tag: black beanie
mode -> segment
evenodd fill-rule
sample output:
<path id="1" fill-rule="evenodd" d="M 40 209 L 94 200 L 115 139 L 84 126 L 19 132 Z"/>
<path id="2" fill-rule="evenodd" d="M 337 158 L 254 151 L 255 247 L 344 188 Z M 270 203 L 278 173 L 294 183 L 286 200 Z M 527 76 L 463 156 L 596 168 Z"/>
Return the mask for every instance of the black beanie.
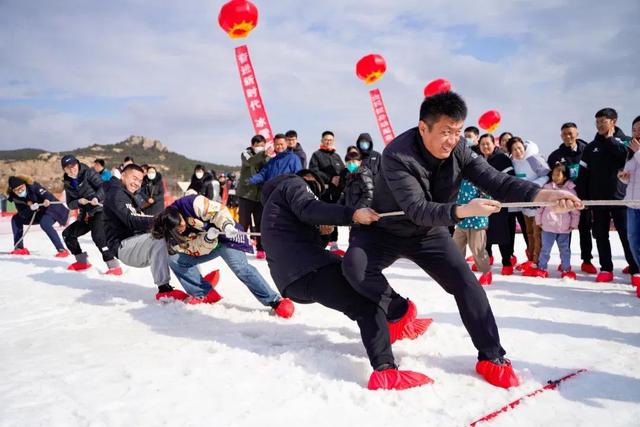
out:
<path id="1" fill-rule="evenodd" d="M 79 163 L 77 159 L 72 155 L 66 155 L 62 157 L 61 161 L 61 165 L 63 169 L 66 167 L 71 165 L 75 163 Z"/>
<path id="2" fill-rule="evenodd" d="M 9 186 L 12 190 L 22 185 L 27 183 L 22 179 L 15 176 L 10 176 L 8 182 Z"/>

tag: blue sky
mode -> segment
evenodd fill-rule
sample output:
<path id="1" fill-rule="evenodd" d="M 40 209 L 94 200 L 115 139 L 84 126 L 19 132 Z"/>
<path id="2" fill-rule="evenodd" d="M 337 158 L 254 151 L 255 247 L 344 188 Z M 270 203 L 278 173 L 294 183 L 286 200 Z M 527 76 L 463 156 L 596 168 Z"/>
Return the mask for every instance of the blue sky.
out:
<path id="1" fill-rule="evenodd" d="M 362 132 L 370 132 L 381 146 L 366 87 L 354 74 L 355 62 L 366 53 L 380 53 L 387 59 L 388 71 L 375 86 L 381 89 L 396 134 L 416 124 L 422 89 L 432 79 L 445 76 L 466 99 L 470 110 L 468 125 L 475 124 L 481 112 L 494 107 L 502 112 L 503 123 L 498 132 L 508 130 L 537 142 L 546 154 L 559 144 L 559 126 L 566 121 L 577 122 L 586 141 L 594 137 L 593 113 L 604 105 L 618 109 L 621 127 L 628 133 L 632 119 L 640 113 L 640 61 L 638 54 L 640 2 L 633 0 L 619 2 L 540 0 L 535 2 L 498 0 L 476 1 L 338 1 L 306 2 L 282 0 L 255 2 L 261 12 L 258 28 L 246 39 L 274 132 L 296 129 L 307 152 L 317 149 L 322 130 L 334 130 L 341 152 Z M 0 2 L 0 149 L 39 148 L 57 151 L 99 143 L 114 143 L 134 134 L 158 139 L 172 150 L 196 159 L 235 164 L 253 133 L 241 91 L 233 54 L 234 43 L 217 27 L 217 15 L 223 1 L 185 0 L 179 3 L 144 0 L 115 0 L 111 2 L 8 0 Z"/>

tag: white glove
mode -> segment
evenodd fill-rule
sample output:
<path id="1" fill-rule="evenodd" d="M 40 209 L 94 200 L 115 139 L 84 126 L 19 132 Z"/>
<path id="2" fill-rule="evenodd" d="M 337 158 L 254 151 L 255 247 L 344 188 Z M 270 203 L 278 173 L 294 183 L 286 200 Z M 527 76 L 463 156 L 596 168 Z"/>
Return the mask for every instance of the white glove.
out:
<path id="1" fill-rule="evenodd" d="M 223 230 L 226 237 L 232 239 L 238 236 L 239 232 L 238 231 L 233 224 L 229 223 L 228 223 L 224 226 Z"/>
<path id="2" fill-rule="evenodd" d="M 217 238 L 220 233 L 220 232 L 217 228 L 213 227 L 210 227 L 207 232 L 206 234 L 206 238 L 210 241 L 217 239 Z"/>
<path id="3" fill-rule="evenodd" d="M 30 209 L 33 211 L 35 211 L 39 209 L 40 205 L 37 203 L 33 203 L 30 205 Z"/>

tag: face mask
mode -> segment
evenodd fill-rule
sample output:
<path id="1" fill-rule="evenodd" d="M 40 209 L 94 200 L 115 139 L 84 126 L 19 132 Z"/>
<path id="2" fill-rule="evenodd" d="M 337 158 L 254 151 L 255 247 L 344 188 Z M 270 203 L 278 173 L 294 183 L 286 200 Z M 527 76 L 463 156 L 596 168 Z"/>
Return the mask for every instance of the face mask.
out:
<path id="1" fill-rule="evenodd" d="M 466 138 L 467 147 L 468 146 L 473 146 L 474 144 L 474 140 L 470 138 Z"/>
<path id="2" fill-rule="evenodd" d="M 195 173 L 196 178 L 198 179 L 202 179 L 204 175 L 204 173 L 200 171 L 199 171 Z"/>
<path id="3" fill-rule="evenodd" d="M 157 176 L 156 173 L 148 173 L 148 175 L 147 175 L 150 180 L 154 180 L 156 177 Z"/>
<path id="4" fill-rule="evenodd" d="M 350 173 L 354 173 L 359 167 L 360 166 L 356 163 L 354 162 L 350 162 L 348 163 L 347 163 L 346 167 Z"/>
<path id="5" fill-rule="evenodd" d="M 361 150 L 366 151 L 370 149 L 371 145 L 371 143 L 367 141 L 361 141 L 359 144 Z"/>
<path id="6" fill-rule="evenodd" d="M 16 194 L 21 198 L 25 198 L 27 195 L 27 191 L 26 189 L 20 193 Z"/>
<path id="7" fill-rule="evenodd" d="M 256 146 L 258 147 L 253 147 L 253 151 L 256 153 L 260 153 L 265 151 L 265 147 L 263 146 Z"/>

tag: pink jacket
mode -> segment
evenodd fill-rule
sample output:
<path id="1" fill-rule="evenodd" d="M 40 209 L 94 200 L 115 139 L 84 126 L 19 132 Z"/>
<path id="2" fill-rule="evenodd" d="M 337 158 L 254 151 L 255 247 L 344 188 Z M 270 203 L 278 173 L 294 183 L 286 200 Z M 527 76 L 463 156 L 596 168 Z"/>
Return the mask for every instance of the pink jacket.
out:
<path id="1" fill-rule="evenodd" d="M 552 233 L 563 234 L 569 233 L 573 230 L 578 228 L 580 215 L 579 211 L 573 211 L 566 213 L 556 213 L 552 211 L 552 208 L 546 207 L 538 208 L 535 218 L 536 224 L 540 225 L 544 231 Z M 575 189 L 575 185 L 572 181 L 568 181 L 562 186 L 558 186 L 552 182 L 547 183 L 542 187 L 545 189 L 560 190 L 564 190 L 576 195 Z"/>

